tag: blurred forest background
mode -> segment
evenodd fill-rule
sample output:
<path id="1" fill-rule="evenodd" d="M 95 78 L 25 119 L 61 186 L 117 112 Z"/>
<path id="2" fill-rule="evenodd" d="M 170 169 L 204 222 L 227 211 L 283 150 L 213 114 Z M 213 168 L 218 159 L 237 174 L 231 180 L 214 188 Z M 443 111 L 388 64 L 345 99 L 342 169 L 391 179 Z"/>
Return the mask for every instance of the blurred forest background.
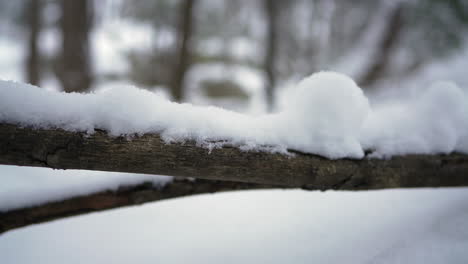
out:
<path id="1" fill-rule="evenodd" d="M 115 85 L 129 84 L 163 93 L 174 101 L 220 105 L 237 111 L 258 113 L 278 109 L 282 90 L 303 77 L 320 70 L 334 70 L 349 74 L 367 93 L 398 86 L 416 78 L 420 80 L 425 76 L 458 79 L 449 74 L 466 67 L 459 61 L 467 61 L 468 0 L 397 0 L 391 1 L 359 0 L 254 0 L 140 0 L 136 1 L 114 0 L 0 0 L 0 7 L 0 78 L 24 81 L 49 89 L 56 89 L 68 92 L 87 92 Z M 445 63 L 445 67 L 436 67 L 437 63 Z M 458 77 L 467 79 L 462 71 Z"/>
<path id="2" fill-rule="evenodd" d="M 204 105 L 214 105 L 249 114 L 260 114 L 281 109 L 291 86 L 304 77 L 321 70 L 332 70 L 350 75 L 371 99 L 371 104 L 393 97 L 397 99 L 420 95 L 418 90 L 437 80 L 452 80 L 467 91 L 468 83 L 468 0 L 69 0 L 0 0 L 0 79 L 28 82 L 46 89 L 87 93 L 122 85 L 132 85 L 159 93 L 175 101 Z M 238 192 L 216 196 L 201 196 L 156 203 L 24 228 L 4 235 L 0 240 L 1 261 L 18 263 L 21 258 L 29 263 L 107 263 L 154 263 L 160 260 L 181 260 L 177 263 L 272 263 L 396 263 L 467 263 L 467 191 L 461 187 L 452 189 L 398 190 L 353 193 L 339 192 L 307 192 L 296 190 Z M 92 185 L 103 186 L 101 180 L 116 175 L 85 171 L 46 170 L 0 166 L 0 173 L 8 178 L 0 192 L 14 193 L 20 202 L 31 193 L 58 194 Z M 220 182 L 205 184 L 198 179 L 194 184 L 203 190 L 209 186 L 215 190 L 225 190 Z"/>

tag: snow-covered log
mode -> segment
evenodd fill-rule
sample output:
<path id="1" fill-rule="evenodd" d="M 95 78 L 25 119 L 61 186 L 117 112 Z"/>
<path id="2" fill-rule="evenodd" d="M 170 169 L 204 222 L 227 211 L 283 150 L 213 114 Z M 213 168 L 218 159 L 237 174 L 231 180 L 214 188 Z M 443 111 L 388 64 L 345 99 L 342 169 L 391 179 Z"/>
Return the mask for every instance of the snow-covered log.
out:
<path id="1" fill-rule="evenodd" d="M 250 189 L 256 189 L 273 188 L 273 186 L 233 182 L 210 181 L 206 180 L 177 179 L 163 186 L 156 186 L 151 183 L 145 183 L 122 187 L 117 190 L 108 190 L 61 200 L 47 202 L 39 205 L 18 208 L 4 212 L 0 212 L 0 234 L 14 229 L 34 224 L 46 222 L 71 216 L 79 215 L 128 206 L 139 205 L 145 203 L 198 194 L 212 193 L 226 191 L 232 191 Z"/>
<path id="2" fill-rule="evenodd" d="M 0 125 L 0 164 L 26 166 L 48 167 L 58 169 L 74 169 L 125 172 L 179 176 L 215 180 L 265 184 L 289 187 L 297 187 L 309 189 L 318 189 L 363 190 L 389 188 L 460 186 L 468 186 L 468 156 L 460 154 L 440 155 L 415 155 L 395 156 L 389 159 L 374 159 L 366 157 L 362 159 L 343 159 L 333 160 L 313 155 L 294 152 L 294 156 L 257 151 L 243 151 L 236 147 L 225 146 L 210 150 L 193 142 L 166 144 L 158 134 L 147 134 L 130 138 L 109 136 L 105 131 L 97 131 L 92 134 L 65 131 L 60 129 L 32 129 L 4 123 Z"/>

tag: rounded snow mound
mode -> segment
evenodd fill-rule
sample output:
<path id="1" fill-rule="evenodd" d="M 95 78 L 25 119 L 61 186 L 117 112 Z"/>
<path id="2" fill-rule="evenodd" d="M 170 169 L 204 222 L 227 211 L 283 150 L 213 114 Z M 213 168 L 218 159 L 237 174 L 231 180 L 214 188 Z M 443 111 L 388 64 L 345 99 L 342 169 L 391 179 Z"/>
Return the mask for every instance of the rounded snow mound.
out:
<path id="1" fill-rule="evenodd" d="M 286 145 L 294 149 L 310 153 L 319 153 L 326 157 L 335 159 L 345 157 L 362 158 L 364 153 L 359 140 L 361 128 L 370 111 L 369 103 L 362 91 L 352 79 L 345 75 L 334 72 L 318 72 L 304 79 L 297 85 L 289 102 L 287 110 L 282 113 L 282 121 L 279 125 L 285 136 Z"/>
<path id="2" fill-rule="evenodd" d="M 409 154 L 436 154 L 443 153 L 447 154 L 456 151 L 468 153 L 468 101 L 464 93 L 454 82 L 438 82 L 423 91 L 409 103 L 395 102 L 375 108 L 371 115 L 364 125 L 361 141 L 364 147 L 374 150 L 373 157 L 380 157 Z"/>

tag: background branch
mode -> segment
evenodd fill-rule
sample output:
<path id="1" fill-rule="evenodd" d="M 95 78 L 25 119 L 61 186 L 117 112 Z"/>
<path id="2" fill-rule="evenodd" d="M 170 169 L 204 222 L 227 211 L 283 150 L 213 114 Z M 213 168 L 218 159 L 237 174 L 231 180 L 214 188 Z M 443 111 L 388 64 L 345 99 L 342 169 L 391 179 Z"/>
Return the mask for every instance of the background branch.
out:
<path id="1" fill-rule="evenodd" d="M 46 222 L 67 217 L 129 206 L 139 205 L 145 203 L 187 196 L 191 195 L 240 190 L 274 188 L 274 186 L 262 185 L 245 183 L 216 181 L 204 180 L 176 179 L 172 182 L 168 183 L 162 187 L 153 185 L 152 183 L 144 183 L 132 186 L 122 186 L 116 191 L 103 191 L 83 196 L 79 196 L 57 201 L 48 202 L 40 205 L 24 208 L 19 208 L 4 212 L 0 212 L 0 234 L 7 231 L 18 228 L 34 224 Z"/>

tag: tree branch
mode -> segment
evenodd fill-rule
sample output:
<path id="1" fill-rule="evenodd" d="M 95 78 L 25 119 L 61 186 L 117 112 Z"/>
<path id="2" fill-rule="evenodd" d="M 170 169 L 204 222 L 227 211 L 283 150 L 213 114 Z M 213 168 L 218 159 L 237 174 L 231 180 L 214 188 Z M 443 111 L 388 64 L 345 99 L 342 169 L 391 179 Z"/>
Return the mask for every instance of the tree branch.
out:
<path id="1" fill-rule="evenodd" d="M 144 183 L 133 186 L 125 186 L 121 187 L 116 191 L 105 191 L 78 197 L 74 197 L 60 201 L 54 201 L 39 205 L 26 208 L 20 208 L 5 212 L 0 212 L 0 234 L 7 231 L 18 228 L 34 224 L 46 222 L 67 217 L 112 209 L 127 206 L 140 205 L 144 203 L 199 194 L 251 189 L 273 188 L 275 186 L 270 186 L 244 183 L 201 180 L 178 179 L 162 187 L 155 186 L 150 183 Z"/>
<path id="2" fill-rule="evenodd" d="M 24 208 L 19 208 L 4 212 L 0 212 L 0 234 L 7 231 L 18 228 L 34 224 L 46 222 L 62 218 L 128 206 L 139 205 L 145 203 L 198 194 L 202 194 L 229 191 L 252 189 L 256 189 L 275 188 L 272 186 L 244 183 L 202 180 L 176 179 L 162 187 L 155 186 L 151 183 L 143 183 L 138 185 L 121 187 L 116 191 L 103 191 L 83 196 L 74 197 L 59 201 L 52 201 L 40 205 Z"/>
<path id="3" fill-rule="evenodd" d="M 73 169 L 111 171 L 179 176 L 215 180 L 254 183 L 322 190 L 329 189 L 361 190 L 391 188 L 416 187 L 468 186 L 468 156 L 460 154 L 440 155 L 410 155 L 394 157 L 387 160 L 365 158 L 361 160 L 342 159 L 338 160 L 330 160 L 319 156 L 297 153 L 294 157 L 263 152 L 250 152 L 242 151 L 235 147 L 224 147 L 210 151 L 191 142 L 167 144 L 156 134 L 147 134 L 130 139 L 109 136 L 105 131 L 97 131 L 92 135 L 70 132 L 58 129 L 40 129 L 24 128 L 9 124 L 0 124 L 0 164 L 26 166 L 46 167 L 58 169 Z"/>

